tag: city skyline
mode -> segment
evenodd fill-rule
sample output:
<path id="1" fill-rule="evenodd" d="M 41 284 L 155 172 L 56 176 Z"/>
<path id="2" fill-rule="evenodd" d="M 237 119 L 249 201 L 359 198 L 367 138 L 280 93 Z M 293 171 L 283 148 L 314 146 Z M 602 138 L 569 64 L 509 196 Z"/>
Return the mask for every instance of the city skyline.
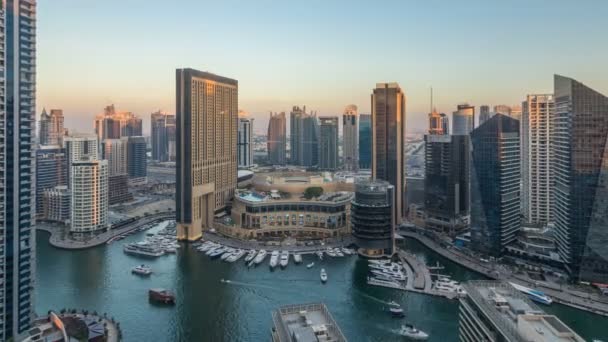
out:
<path id="1" fill-rule="evenodd" d="M 608 57 L 608 49 L 592 42 L 601 41 L 608 24 L 598 18 L 608 4 L 596 2 L 597 11 L 587 11 L 584 7 L 566 3 L 550 6 L 520 2 L 527 10 L 522 12 L 517 4 L 487 4 L 470 1 L 458 6 L 445 5 L 398 3 L 389 10 L 373 8 L 371 4 L 336 3 L 313 6 L 301 4 L 280 5 L 249 19 L 253 4 L 234 5 L 214 4 L 207 9 L 219 17 L 234 10 L 234 26 L 213 35 L 206 34 L 209 28 L 220 23 L 214 16 L 205 24 L 183 18 L 192 16 L 205 4 L 183 3 L 192 8 L 185 13 L 179 9 L 184 6 L 150 6 L 144 10 L 139 5 L 109 1 L 95 4 L 95 9 L 66 1 L 40 2 L 38 11 L 39 47 L 37 114 L 44 108 L 63 108 L 66 119 L 66 126 L 81 131 L 91 130 L 90 122 L 100 108 L 111 102 L 144 118 L 144 133 L 149 134 L 149 114 L 159 109 L 173 112 L 174 69 L 188 66 L 217 73 L 240 80 L 240 107 L 251 113 L 258 123 L 258 133 L 266 125 L 268 111 L 287 111 L 295 104 L 306 104 L 320 115 L 340 115 L 345 105 L 352 103 L 358 106 L 360 113 L 371 113 L 367 90 L 378 82 L 399 82 L 408 96 L 408 126 L 410 130 L 424 130 L 429 101 L 428 90 L 432 85 L 435 90 L 435 105 L 440 112 L 451 113 L 459 103 L 468 102 L 474 105 L 519 104 L 528 93 L 551 93 L 550 75 L 557 73 L 583 80 L 592 87 L 605 93 L 608 89 L 608 71 L 600 66 Z M 375 48 L 387 44 L 386 39 L 373 37 L 372 24 L 385 19 L 395 31 L 405 32 L 394 50 L 396 57 L 387 63 L 377 63 L 373 58 Z M 287 24 L 295 14 L 314 18 L 319 24 L 297 28 Z M 89 24 L 109 17 L 124 22 L 123 26 L 101 28 Z M 507 31 L 496 28 L 495 21 L 515 19 L 520 23 Z M 474 15 L 475 20 L 454 25 L 450 21 L 464 14 Z M 341 27 L 344 16 L 370 24 Z M 537 43 L 538 34 L 546 34 L 543 49 L 525 49 Z M 372 44 L 351 55 L 352 48 L 366 41 Z M 571 48 L 562 50 L 560 43 L 568 40 Z M 583 53 L 591 43 L 594 47 L 593 54 Z M 150 25 L 154 22 L 166 22 L 168 25 Z M 194 47 L 186 41 L 200 42 Z M 138 44 L 130 43 L 135 36 Z M 429 27 L 428 22 L 438 23 Z"/>

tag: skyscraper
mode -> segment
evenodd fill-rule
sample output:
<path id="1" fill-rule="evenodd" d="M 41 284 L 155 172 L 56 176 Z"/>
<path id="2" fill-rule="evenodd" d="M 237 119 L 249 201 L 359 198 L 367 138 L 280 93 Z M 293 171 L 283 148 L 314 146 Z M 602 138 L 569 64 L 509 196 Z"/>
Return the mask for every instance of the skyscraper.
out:
<path id="1" fill-rule="evenodd" d="M 400 224 L 406 212 L 404 198 L 405 190 L 405 170 L 404 149 L 406 126 L 406 119 L 405 108 L 406 102 L 405 95 L 397 83 L 378 83 L 371 96 L 372 120 L 372 178 L 386 180 L 394 187 L 395 201 L 395 223 Z"/>
<path id="2" fill-rule="evenodd" d="M 107 139 L 102 142 L 102 151 L 103 159 L 107 160 L 108 164 L 108 200 L 110 205 L 111 205 L 132 200 L 132 197 L 128 190 L 127 157 L 127 138 L 121 138 L 119 139 Z"/>
<path id="3" fill-rule="evenodd" d="M 522 212 L 526 222 L 544 225 L 551 221 L 551 198 L 550 194 L 553 180 L 550 173 L 551 161 L 551 147 L 550 143 L 554 106 L 554 99 L 552 94 L 545 94 L 541 95 L 528 95 L 523 105 L 523 115 L 520 123 L 522 151 L 521 155 L 522 167 Z"/>
<path id="4" fill-rule="evenodd" d="M 64 138 L 64 145 L 66 158 L 67 180 L 66 184 L 70 185 L 71 166 L 73 162 L 81 159 L 86 156 L 91 157 L 94 159 L 101 159 L 101 154 L 99 151 L 99 143 L 96 136 L 70 136 Z"/>
<path id="5" fill-rule="evenodd" d="M 65 150 L 57 145 L 41 145 L 36 151 L 36 175 L 35 179 L 36 183 L 36 213 L 37 217 L 42 217 L 44 213 L 43 201 L 44 191 L 60 185 L 66 185 L 67 179 L 67 168 Z"/>
<path id="6" fill-rule="evenodd" d="M 358 249 L 358 254 L 367 257 L 372 258 L 389 257 L 393 255 L 395 247 L 394 234 L 395 221 L 396 213 L 394 188 L 390 183 L 380 180 L 363 181 L 356 184 L 355 196 L 351 202 L 351 219 L 352 233 L 355 238 Z"/>
<path id="7" fill-rule="evenodd" d="M 118 139 L 122 137 L 137 136 L 142 136 L 142 120 L 131 112 L 123 111 L 116 111 L 114 105 L 105 106 L 103 113 L 97 115 L 94 121 L 95 132 L 100 142 L 106 139 Z"/>
<path id="8" fill-rule="evenodd" d="M 309 113 L 306 112 L 306 107 L 301 108 L 298 106 L 294 106 L 290 115 L 290 142 L 291 164 L 309 167 L 317 166 L 319 161 L 319 126 L 315 112 Z"/>
<path id="9" fill-rule="evenodd" d="M 147 183 L 147 146 L 145 137 L 141 136 L 129 136 L 127 143 L 127 166 L 128 180 L 130 185 L 139 185 Z"/>
<path id="10" fill-rule="evenodd" d="M 359 149 L 359 169 L 371 169 L 372 151 L 372 129 L 371 114 L 361 114 L 359 117 L 359 143 L 358 141 Z"/>
<path id="11" fill-rule="evenodd" d="M 480 106 L 479 125 L 481 125 L 491 117 L 490 108 L 488 105 L 482 105 Z"/>
<path id="12" fill-rule="evenodd" d="M 0 258 L 2 269 L 0 273 L 0 341 L 21 340 L 30 328 L 34 316 L 33 303 L 35 235 L 32 227 L 35 223 L 35 195 L 34 166 L 36 75 L 36 1 L 12 0 L 0 1 L 0 27 L 2 31 L 0 38 L 0 46 L 3 51 L 0 55 L 1 66 L 0 73 L 2 80 L 0 84 L 0 112 L 2 148 L 0 150 L 0 198 L 0 239 L 2 251 Z"/>
<path id="13" fill-rule="evenodd" d="M 445 135 L 449 134 L 449 128 L 448 130 L 449 125 L 448 118 L 444 113 L 439 113 L 435 109 L 428 115 L 429 121 L 429 134 L 434 135 Z"/>
<path id="14" fill-rule="evenodd" d="M 494 112 L 497 114 L 502 114 L 504 115 L 511 116 L 511 107 L 507 105 L 495 105 L 494 108 Z"/>
<path id="15" fill-rule="evenodd" d="M 608 282 L 608 246 L 607 242 L 608 210 L 608 98 L 594 90 L 571 78 L 555 75 L 554 80 L 554 97 L 555 101 L 554 126 L 551 133 L 552 137 L 553 162 L 551 176 L 556 181 L 553 187 L 554 213 L 558 251 L 572 277 L 580 280 L 604 283 Z"/>
<path id="16" fill-rule="evenodd" d="M 469 221 L 469 204 L 470 200 L 469 193 L 469 161 L 470 157 L 469 144 L 469 135 L 437 135 L 430 134 L 425 136 L 425 169 L 424 192 L 424 205 L 426 216 L 425 227 L 453 235 L 467 228 Z"/>
<path id="17" fill-rule="evenodd" d="M 175 152 L 175 116 L 161 111 L 156 112 L 151 114 L 151 134 L 152 156 L 152 160 L 163 162 L 174 160 Z"/>
<path id="18" fill-rule="evenodd" d="M 253 164 L 253 125 L 254 119 L 241 117 L 239 120 L 238 131 L 237 148 L 238 166 L 246 168 L 247 167 L 251 167 Z"/>
<path id="19" fill-rule="evenodd" d="M 89 234 L 108 229 L 108 162 L 105 160 L 97 160 L 92 157 L 84 157 L 72 163 L 70 191 L 71 191 L 71 201 L 70 232 L 74 234 Z"/>
<path id="20" fill-rule="evenodd" d="M 474 129 L 475 117 L 475 107 L 468 104 L 462 104 L 457 106 L 457 111 L 453 112 L 453 120 L 452 135 L 468 135 Z"/>
<path id="21" fill-rule="evenodd" d="M 339 117 L 319 117 L 320 124 L 319 163 L 319 168 L 325 170 L 334 170 L 338 168 L 338 127 Z"/>
<path id="22" fill-rule="evenodd" d="M 343 127 L 342 131 L 343 137 L 343 158 L 344 168 L 347 170 L 353 171 L 358 169 L 358 118 L 358 110 L 357 106 L 351 104 L 346 107 L 343 114 L 343 121 L 342 119 Z"/>
<path id="23" fill-rule="evenodd" d="M 177 151 L 176 203 L 177 239 L 191 241 L 199 239 L 203 231 L 211 228 L 215 212 L 224 209 L 227 201 L 234 196 L 237 179 L 237 150 L 238 81 L 224 77 L 191 69 L 177 69 L 176 74 Z M 205 106 L 199 105 L 206 102 Z"/>
<path id="24" fill-rule="evenodd" d="M 498 256 L 502 253 L 507 245 L 515 240 L 520 227 L 520 177 L 521 173 L 519 123 L 518 121 L 502 114 L 496 114 L 473 131 L 471 135 L 472 154 L 471 159 L 471 240 L 473 248 L 483 253 Z"/>
<path id="25" fill-rule="evenodd" d="M 64 119 L 62 110 L 58 109 L 52 109 L 49 115 L 46 111 L 44 108 L 43 110 L 39 124 L 39 145 L 62 145 L 62 140 L 64 133 Z"/>
<path id="26" fill-rule="evenodd" d="M 283 165 L 287 163 L 286 156 L 286 117 L 284 112 L 274 114 L 271 112 L 268 126 L 267 137 L 267 144 L 268 162 L 273 165 Z"/>

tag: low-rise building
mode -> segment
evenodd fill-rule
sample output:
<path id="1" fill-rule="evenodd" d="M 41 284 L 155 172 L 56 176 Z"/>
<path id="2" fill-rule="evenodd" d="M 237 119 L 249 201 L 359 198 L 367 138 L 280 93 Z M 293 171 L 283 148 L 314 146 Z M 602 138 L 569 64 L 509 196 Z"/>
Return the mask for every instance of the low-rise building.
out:
<path id="1" fill-rule="evenodd" d="M 327 308 L 324 303 L 314 303 L 310 304 L 301 304 L 287 305 L 279 308 L 272 313 L 274 327 L 272 329 L 272 342 L 291 342 L 295 341 L 302 342 L 315 342 L 324 341 L 345 342 L 347 341 L 336 322 Z"/>
<path id="2" fill-rule="evenodd" d="M 44 190 L 42 196 L 42 209 L 43 215 L 42 219 L 48 221 L 57 222 L 68 225 L 70 217 L 70 192 L 68 186 L 56 186 L 56 187 Z"/>

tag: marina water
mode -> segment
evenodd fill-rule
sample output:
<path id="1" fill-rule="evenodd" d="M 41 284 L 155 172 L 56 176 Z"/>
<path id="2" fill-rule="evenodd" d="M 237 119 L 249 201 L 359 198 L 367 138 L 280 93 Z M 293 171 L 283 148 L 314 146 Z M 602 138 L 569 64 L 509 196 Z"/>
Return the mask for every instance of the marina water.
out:
<path id="1" fill-rule="evenodd" d="M 123 243 L 140 241 L 146 236 L 143 232 L 120 241 L 83 251 L 65 251 L 49 246 L 47 233 L 39 233 L 37 239 L 36 309 L 40 315 L 51 309 L 80 308 L 107 314 L 120 322 L 125 341 L 269 341 L 272 324 L 271 311 L 280 305 L 322 301 L 326 304 L 349 341 L 404 341 L 396 332 L 403 322 L 410 322 L 430 334 L 429 341 L 456 341 L 458 332 L 458 302 L 436 297 L 370 286 L 366 284 L 367 262 L 354 256 L 339 258 L 326 257 L 321 261 L 314 255 L 305 255 L 303 263 L 296 265 L 291 257 L 287 268 L 270 271 L 267 258 L 257 267 L 248 268 L 242 259 L 232 264 L 211 259 L 186 244 L 177 253 L 153 259 L 144 259 L 123 254 Z M 559 305 L 542 308 L 558 316 L 587 340 L 608 336 L 608 319 Z M 446 267 L 440 272 L 460 281 L 482 277 L 444 259 L 413 240 L 406 240 L 406 249 L 419 256 L 429 265 L 438 262 Z M 160 306 L 149 303 L 147 291 L 153 287 L 163 287 L 174 291 L 177 297 L 175 306 Z M 401 304 L 407 314 L 405 320 L 393 319 L 384 310 L 392 300 Z M 154 273 L 149 277 L 142 278 L 131 274 L 131 268 L 142 263 L 150 265 Z M 326 268 L 329 279 L 325 285 L 319 281 L 320 268 Z M 316 265 L 308 270 L 305 265 L 313 261 Z"/>

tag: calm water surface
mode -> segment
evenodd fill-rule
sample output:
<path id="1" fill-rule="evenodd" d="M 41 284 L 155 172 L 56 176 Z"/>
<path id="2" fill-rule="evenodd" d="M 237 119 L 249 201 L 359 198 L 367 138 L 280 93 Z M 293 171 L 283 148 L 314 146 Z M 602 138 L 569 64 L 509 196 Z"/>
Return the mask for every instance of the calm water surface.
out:
<path id="1" fill-rule="evenodd" d="M 403 321 L 395 320 L 382 312 L 387 302 L 394 300 L 404 305 L 408 320 L 431 335 L 429 341 L 456 341 L 458 330 L 458 306 L 456 301 L 387 289 L 368 286 L 365 281 L 367 270 L 366 262 L 355 257 L 339 258 L 326 258 L 320 263 L 315 256 L 305 256 L 303 264 L 295 265 L 292 258 L 286 270 L 270 271 L 266 262 L 255 268 L 247 268 L 242 260 L 233 264 L 210 259 L 187 245 L 180 249 L 177 255 L 164 256 L 153 260 L 127 256 L 122 251 L 122 243 L 143 240 L 144 232 L 113 244 L 83 251 L 65 251 L 56 249 L 48 244 L 48 233 L 39 233 L 37 239 L 37 311 L 44 314 L 48 309 L 79 308 L 108 313 L 121 323 L 125 341 L 268 341 L 270 337 L 271 311 L 276 307 L 287 304 L 322 301 L 326 304 L 349 341 L 404 341 L 395 332 Z M 553 304 L 547 311 L 556 314 L 587 339 L 608 336 L 608 319 Z M 416 242 L 407 240 L 407 248 L 432 265 L 437 261 L 446 266 L 441 272 L 458 280 L 477 279 L 481 277 L 440 257 Z M 178 301 L 174 307 L 154 306 L 147 301 L 147 290 L 152 287 L 162 287 L 174 290 Z M 152 266 L 154 274 L 147 279 L 131 275 L 130 269 L 141 262 Z M 322 266 L 328 271 L 329 281 L 324 285 L 319 282 L 319 271 Z M 313 269 L 306 269 L 305 264 L 313 261 L 317 264 Z M 222 283 L 220 279 L 230 279 L 232 283 Z"/>

